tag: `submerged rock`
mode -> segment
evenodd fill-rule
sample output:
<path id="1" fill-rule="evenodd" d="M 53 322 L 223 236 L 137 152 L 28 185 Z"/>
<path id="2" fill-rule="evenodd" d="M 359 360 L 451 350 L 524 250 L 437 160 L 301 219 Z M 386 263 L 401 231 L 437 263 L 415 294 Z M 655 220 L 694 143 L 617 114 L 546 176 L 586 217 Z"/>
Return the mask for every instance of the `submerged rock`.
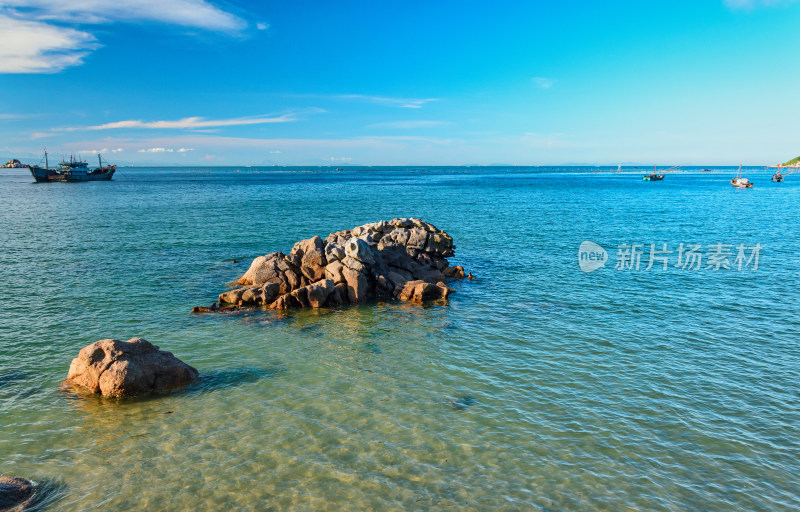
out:
<path id="1" fill-rule="evenodd" d="M 445 298 L 455 291 L 444 283 L 448 279 L 459 279 L 465 277 L 462 266 L 450 267 L 446 258 L 454 256 L 455 246 L 451 236 L 431 224 L 415 218 L 397 218 L 389 221 L 376 222 L 329 234 L 324 240 L 318 236 L 296 242 L 288 256 L 278 251 L 256 258 L 246 273 L 236 281 L 241 287 L 219 294 L 220 309 L 226 304 L 241 306 L 264 306 L 273 309 L 329 307 L 344 304 L 361 304 L 377 298 L 392 297 L 405 301 L 416 302 Z M 206 307 L 196 312 L 208 312 Z"/>
<path id="2" fill-rule="evenodd" d="M 34 484 L 27 480 L 20 478 L 0 476 L 0 512 L 12 512 L 23 511 L 31 504 L 35 488 Z"/>
<path id="3" fill-rule="evenodd" d="M 462 410 L 467 408 L 477 402 L 476 398 L 469 396 L 461 396 L 450 399 L 450 404 L 454 409 L 458 410 Z"/>
<path id="4" fill-rule="evenodd" d="M 62 383 L 66 386 L 73 386 L 107 397 L 125 397 L 162 391 L 186 385 L 199 376 L 197 370 L 181 361 L 169 352 L 163 351 L 142 338 L 133 338 L 127 341 L 112 339 L 101 340 L 84 347 L 79 353 L 78 357 L 72 360 L 67 379 Z"/>

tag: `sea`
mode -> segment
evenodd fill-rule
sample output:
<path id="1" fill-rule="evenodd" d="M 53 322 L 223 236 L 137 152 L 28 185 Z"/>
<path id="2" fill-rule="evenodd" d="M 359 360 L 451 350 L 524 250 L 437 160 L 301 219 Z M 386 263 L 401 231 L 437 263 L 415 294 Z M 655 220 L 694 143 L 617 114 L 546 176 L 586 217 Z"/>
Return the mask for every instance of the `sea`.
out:
<path id="1" fill-rule="evenodd" d="M 535 167 L 376 167 L 232 167 L 120 168 L 111 182 L 35 184 L 25 169 L 0 169 L 0 475 L 30 478 L 41 485 L 37 507 L 54 511 L 136 510 L 393 511 L 794 511 L 800 509 L 800 209 L 800 174 L 774 184 L 764 168 L 744 168 L 755 187 L 741 190 L 729 185 L 737 167 L 685 168 L 656 183 L 642 181 L 643 168 Z M 209 305 L 261 254 L 290 251 L 295 241 L 394 217 L 419 217 L 450 233 L 457 247 L 451 265 L 461 265 L 476 278 L 453 282 L 450 300 L 416 305 L 390 301 L 326 310 L 289 311 L 253 310 L 223 314 L 191 314 L 192 306 Z M 198 369 L 202 376 L 191 386 L 168 395 L 121 401 L 76 395 L 59 387 L 79 349 L 99 339 L 143 337 Z"/>

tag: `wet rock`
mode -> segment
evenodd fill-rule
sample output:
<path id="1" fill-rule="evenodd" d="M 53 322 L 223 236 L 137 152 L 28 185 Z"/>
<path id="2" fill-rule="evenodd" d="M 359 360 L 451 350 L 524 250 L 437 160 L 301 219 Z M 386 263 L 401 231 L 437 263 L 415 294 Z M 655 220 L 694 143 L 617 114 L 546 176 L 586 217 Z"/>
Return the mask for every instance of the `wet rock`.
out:
<path id="1" fill-rule="evenodd" d="M 325 279 L 307 286 L 308 292 L 308 302 L 310 307 L 315 308 L 320 308 L 325 304 L 328 297 L 335 290 L 335 284 L 333 280 Z"/>
<path id="2" fill-rule="evenodd" d="M 0 512 L 19 512 L 23 511 L 31 505 L 35 489 L 35 485 L 31 482 L 21 478 L 0 476 Z"/>
<path id="3" fill-rule="evenodd" d="M 433 284 L 422 280 L 407 281 L 399 291 L 398 298 L 401 300 L 411 302 L 422 302 L 426 300 L 434 300 L 444 298 L 454 291 L 442 283 Z"/>
<path id="4" fill-rule="evenodd" d="M 460 266 L 448 267 L 443 271 L 444 276 L 450 278 L 456 278 L 460 279 L 465 277 L 465 275 L 463 267 L 459 265 Z"/>
<path id="5" fill-rule="evenodd" d="M 469 396 L 460 396 L 462 397 L 457 397 L 450 399 L 450 404 L 454 409 L 458 410 L 462 410 L 467 408 L 477 402 L 476 398 Z"/>
<path id="6" fill-rule="evenodd" d="M 347 285 L 344 283 L 338 283 L 334 288 L 333 292 L 329 295 L 326 301 L 326 307 L 333 307 L 343 305 L 349 303 L 349 298 L 347 290 Z"/>
<path id="7" fill-rule="evenodd" d="M 91 393 L 101 394 L 105 397 L 125 397 L 163 391 L 188 384 L 198 376 L 197 370 L 181 361 L 169 352 L 163 351 L 142 338 L 133 338 L 127 341 L 112 339 L 101 340 L 84 347 L 76 358 L 72 360 L 67 378 L 63 384 L 86 390 Z"/>
<path id="8" fill-rule="evenodd" d="M 280 295 L 282 290 L 287 290 L 286 285 L 282 283 L 266 283 L 262 285 L 244 287 L 221 293 L 218 299 L 221 304 L 231 304 L 253 306 L 267 305 L 271 303 Z"/>

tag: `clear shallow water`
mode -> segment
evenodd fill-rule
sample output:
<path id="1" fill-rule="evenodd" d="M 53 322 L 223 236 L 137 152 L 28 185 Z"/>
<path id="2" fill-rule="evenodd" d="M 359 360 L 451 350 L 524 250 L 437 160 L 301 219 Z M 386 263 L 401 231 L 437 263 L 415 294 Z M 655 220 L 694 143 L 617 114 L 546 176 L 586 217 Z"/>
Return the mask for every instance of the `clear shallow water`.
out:
<path id="1" fill-rule="evenodd" d="M 0 171 L 0 474 L 53 479 L 58 495 L 50 510 L 140 509 L 385 510 L 796 510 L 800 505 L 799 307 L 797 303 L 800 178 L 772 185 L 766 173 L 749 172 L 756 188 L 736 191 L 727 182 L 733 172 L 669 175 L 663 182 L 647 183 L 632 174 L 555 174 L 522 169 L 404 169 L 374 170 L 199 169 L 121 169 L 112 183 L 36 184 L 19 169 Z M 206 305 L 259 254 L 289 249 L 296 240 L 395 216 L 418 216 L 448 231 L 457 241 L 456 259 L 479 278 L 458 283 L 450 303 L 421 306 L 385 303 L 325 312 L 192 316 L 191 306 Z M 84 345 L 102 338 L 143 336 L 201 370 L 203 378 L 185 391 L 165 397 L 122 403 L 73 397 L 57 390 L 71 360 Z M 683 243 L 763 245 L 757 271 L 617 270 L 579 271 L 576 251 L 584 239 L 601 244 L 613 257 L 619 244 Z"/>

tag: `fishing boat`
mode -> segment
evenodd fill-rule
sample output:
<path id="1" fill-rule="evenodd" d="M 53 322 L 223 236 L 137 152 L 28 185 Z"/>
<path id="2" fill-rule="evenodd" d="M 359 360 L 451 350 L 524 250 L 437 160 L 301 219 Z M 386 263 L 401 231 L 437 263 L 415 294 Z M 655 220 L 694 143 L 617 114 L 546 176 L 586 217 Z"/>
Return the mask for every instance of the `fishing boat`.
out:
<path id="1" fill-rule="evenodd" d="M 713 170 L 708 168 L 703 168 L 705 169 L 701 169 L 701 172 L 713 172 Z"/>
<path id="2" fill-rule="evenodd" d="M 666 174 L 658 174 L 657 171 L 657 166 L 654 166 L 654 170 L 653 173 L 643 176 L 642 179 L 644 181 L 660 181 L 664 179 L 665 175 Z"/>
<path id="3" fill-rule="evenodd" d="M 780 182 L 784 181 L 785 176 L 778 170 L 774 175 L 773 173 L 772 178 L 771 177 L 772 182 L 780 183 Z"/>
<path id="4" fill-rule="evenodd" d="M 98 153 L 98 160 L 99 166 L 91 171 L 87 162 L 76 159 L 71 155 L 69 162 L 62 160 L 57 169 L 49 169 L 47 152 L 45 151 L 44 161 L 46 166 L 42 167 L 37 165 L 28 167 L 36 182 L 52 182 L 56 181 L 65 182 L 100 181 L 107 181 L 111 180 L 116 170 L 116 165 L 103 165 L 102 157 Z"/>
<path id="5" fill-rule="evenodd" d="M 752 188 L 753 184 L 749 180 L 748 178 L 741 177 L 741 164 L 736 178 L 731 179 L 731 183 L 733 187 L 740 188 Z"/>

